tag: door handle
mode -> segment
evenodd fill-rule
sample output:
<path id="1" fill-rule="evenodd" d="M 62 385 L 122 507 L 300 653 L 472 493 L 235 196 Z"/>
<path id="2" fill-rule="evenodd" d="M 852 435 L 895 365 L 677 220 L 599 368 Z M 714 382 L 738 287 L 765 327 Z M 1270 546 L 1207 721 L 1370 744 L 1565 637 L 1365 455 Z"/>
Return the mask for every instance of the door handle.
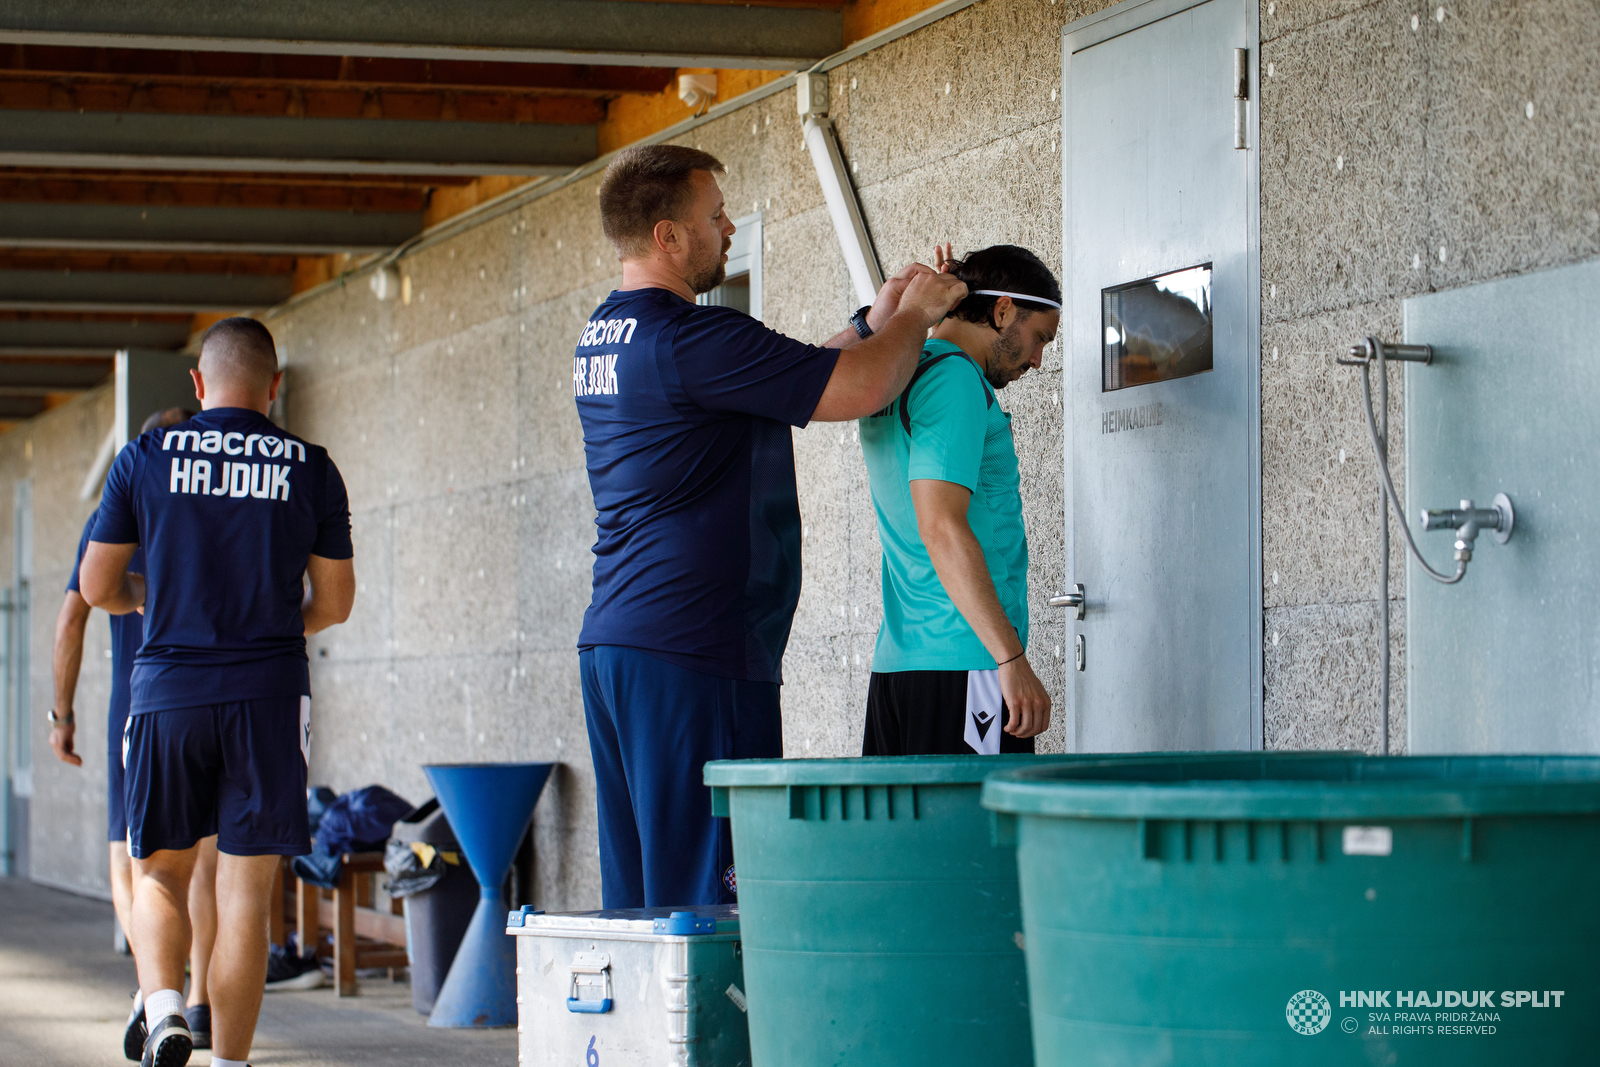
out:
<path id="1" fill-rule="evenodd" d="M 1048 601 L 1049 606 L 1055 608 L 1075 608 L 1075 619 L 1081 620 L 1085 618 L 1086 603 L 1085 590 L 1083 584 L 1074 584 L 1070 592 L 1053 596 Z"/>

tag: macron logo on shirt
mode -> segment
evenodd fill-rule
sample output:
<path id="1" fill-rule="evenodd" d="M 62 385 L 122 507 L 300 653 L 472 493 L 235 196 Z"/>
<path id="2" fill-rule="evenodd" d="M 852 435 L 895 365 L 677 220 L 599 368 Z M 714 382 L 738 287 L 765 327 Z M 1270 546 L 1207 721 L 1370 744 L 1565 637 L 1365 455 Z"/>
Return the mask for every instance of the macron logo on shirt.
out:
<path id="1" fill-rule="evenodd" d="M 234 497 L 247 497 L 288 501 L 290 488 L 288 464 L 254 463 L 221 461 L 218 485 L 213 489 L 211 482 L 213 471 L 211 460 L 203 458 L 181 458 L 174 456 L 170 470 L 169 492 Z M 165 451 L 196 451 L 204 453 L 294 459 L 305 463 L 306 453 L 303 443 L 268 435 L 231 432 L 186 430 L 170 431 L 164 435 L 162 446 Z"/>

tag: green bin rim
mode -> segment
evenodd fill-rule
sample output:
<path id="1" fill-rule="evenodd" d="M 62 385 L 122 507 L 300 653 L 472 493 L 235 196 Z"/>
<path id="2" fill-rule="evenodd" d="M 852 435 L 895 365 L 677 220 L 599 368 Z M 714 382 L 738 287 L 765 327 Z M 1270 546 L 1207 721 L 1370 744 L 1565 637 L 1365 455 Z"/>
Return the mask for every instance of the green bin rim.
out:
<path id="1" fill-rule="evenodd" d="M 713 787 L 862 786 L 965 784 L 978 785 L 997 773 L 1055 765 L 1135 761 L 1212 760 L 1265 757 L 1269 759 L 1325 755 L 1358 755 L 1351 752 L 1296 752 L 1222 751 L 1216 752 L 1054 754 L 1024 754 L 723 760 L 706 762 L 703 784 Z"/>
<path id="2" fill-rule="evenodd" d="M 1137 760 L 1117 768 L 1128 776 L 1122 781 L 1071 779 L 1058 773 L 1064 768 L 1022 768 L 997 774 L 986 781 L 980 803 L 990 810 L 1015 815 L 1089 819 L 1298 820 L 1367 821 L 1396 818 L 1454 818 L 1505 815 L 1600 814 L 1600 757 L 1562 756 L 1424 757 L 1361 757 L 1344 765 L 1357 777 L 1231 779 L 1137 780 Z M 1311 764 L 1324 755 L 1298 761 Z"/>

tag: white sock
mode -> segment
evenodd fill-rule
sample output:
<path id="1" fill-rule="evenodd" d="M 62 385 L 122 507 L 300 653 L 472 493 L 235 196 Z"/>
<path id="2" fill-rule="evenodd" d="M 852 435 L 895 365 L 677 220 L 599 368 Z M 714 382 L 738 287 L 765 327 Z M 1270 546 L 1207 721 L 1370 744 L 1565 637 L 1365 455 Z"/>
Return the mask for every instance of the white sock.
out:
<path id="1" fill-rule="evenodd" d="M 231 1060 L 213 1056 L 210 1061 L 212 1067 L 250 1067 L 247 1061 L 241 1060 Z"/>
<path id="2" fill-rule="evenodd" d="M 145 1000 L 145 1014 L 148 1026 L 152 1029 L 167 1016 L 175 1014 L 182 1017 L 184 1010 L 184 998 L 178 990 L 163 989 L 150 994 Z"/>

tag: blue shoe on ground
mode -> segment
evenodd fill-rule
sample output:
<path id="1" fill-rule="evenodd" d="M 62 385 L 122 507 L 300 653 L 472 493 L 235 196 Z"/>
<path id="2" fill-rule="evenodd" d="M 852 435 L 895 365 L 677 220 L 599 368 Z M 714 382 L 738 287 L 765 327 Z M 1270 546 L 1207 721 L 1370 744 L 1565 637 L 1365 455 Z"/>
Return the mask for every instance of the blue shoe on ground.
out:
<path id="1" fill-rule="evenodd" d="M 192 1038 L 193 1049 L 211 1049 L 211 1015 L 208 1003 L 185 1007 L 184 1013 Z"/>
<path id="2" fill-rule="evenodd" d="M 289 952 L 279 945 L 271 945 L 269 952 L 265 988 L 267 992 L 317 989 L 322 986 L 325 980 L 322 970 L 315 957 L 303 957 Z"/>

